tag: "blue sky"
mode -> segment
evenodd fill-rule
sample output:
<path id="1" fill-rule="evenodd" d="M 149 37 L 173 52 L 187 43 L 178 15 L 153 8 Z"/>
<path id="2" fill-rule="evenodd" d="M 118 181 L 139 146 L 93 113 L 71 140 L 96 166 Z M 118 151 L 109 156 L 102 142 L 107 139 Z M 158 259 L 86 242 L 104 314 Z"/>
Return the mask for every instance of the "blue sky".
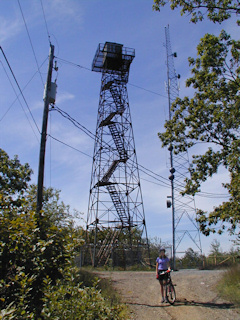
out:
<path id="1" fill-rule="evenodd" d="M 136 55 L 131 66 L 128 90 L 138 162 L 145 167 L 167 178 L 169 174 L 168 151 L 162 148 L 156 133 L 163 130 L 168 108 L 164 82 L 167 77 L 164 27 L 169 24 L 172 49 L 178 53 L 175 63 L 176 72 L 181 74 L 180 85 L 180 97 L 192 94 L 192 90 L 184 88 L 185 81 L 190 75 L 187 57 L 196 57 L 196 45 L 206 32 L 218 35 L 223 28 L 237 39 L 238 30 L 234 18 L 218 26 L 206 21 L 195 25 L 189 22 L 190 16 L 181 17 L 179 11 L 172 11 L 167 7 L 162 9 L 160 13 L 152 11 L 152 0 L 41 0 L 11 0 L 1 0 L 0 5 L 0 44 L 5 53 L 39 129 L 41 130 L 43 107 L 43 88 L 46 80 L 49 48 L 49 37 L 55 48 L 55 54 L 58 66 L 58 72 L 53 72 L 53 81 L 57 79 L 57 93 L 56 104 L 92 132 L 95 132 L 101 75 L 90 71 L 92 60 L 98 45 L 107 41 L 116 42 L 135 49 Z M 45 186 L 50 186 L 61 190 L 62 201 L 83 213 L 84 220 L 87 214 L 90 180 L 94 142 L 87 136 L 56 112 L 50 112 L 48 130 L 51 135 L 85 153 L 90 157 L 48 138 L 47 145 L 45 176 Z M 16 98 L 19 92 L 2 54 L 0 60 L 0 146 L 12 157 L 17 153 L 22 163 L 28 162 L 34 171 L 32 182 L 37 182 L 40 135 L 22 97 Z M 145 181 L 154 180 L 140 172 L 148 235 L 161 238 L 163 242 L 171 241 L 171 210 L 166 208 L 166 198 L 170 193 L 170 189 Z M 203 185 L 202 191 L 218 193 L 224 193 L 220 181 L 227 182 L 227 173 L 221 170 L 217 176 Z M 220 237 L 215 235 L 207 238 L 202 235 L 203 252 L 208 252 L 211 241 L 215 238 L 221 242 L 221 247 L 226 251 L 231 245 L 227 234 Z M 222 200 L 196 197 L 196 206 L 206 210 L 210 210 Z M 80 68 L 65 62 L 63 60 L 75 63 L 85 68 Z M 152 91 L 158 94 L 149 92 L 138 87 Z M 44 19 L 42 4 L 45 14 Z"/>

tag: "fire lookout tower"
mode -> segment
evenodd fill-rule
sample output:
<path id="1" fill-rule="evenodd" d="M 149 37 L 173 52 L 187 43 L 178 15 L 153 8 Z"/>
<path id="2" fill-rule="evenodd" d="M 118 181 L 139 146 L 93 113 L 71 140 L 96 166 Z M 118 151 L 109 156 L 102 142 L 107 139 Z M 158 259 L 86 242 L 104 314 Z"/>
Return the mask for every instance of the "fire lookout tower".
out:
<path id="1" fill-rule="evenodd" d="M 114 260 L 114 251 L 120 248 L 134 261 L 136 256 L 141 257 L 141 247 L 148 247 L 147 234 L 137 160 L 127 90 L 127 85 L 130 66 L 135 56 L 135 49 L 126 48 L 120 44 L 109 42 L 104 44 L 99 44 L 92 64 L 93 71 L 102 73 L 101 87 L 98 111 L 92 169 L 88 210 L 87 225 L 87 232 L 91 245 L 91 261 L 94 266 L 106 264 L 110 258 Z M 138 248 L 136 255 L 133 248 Z"/>

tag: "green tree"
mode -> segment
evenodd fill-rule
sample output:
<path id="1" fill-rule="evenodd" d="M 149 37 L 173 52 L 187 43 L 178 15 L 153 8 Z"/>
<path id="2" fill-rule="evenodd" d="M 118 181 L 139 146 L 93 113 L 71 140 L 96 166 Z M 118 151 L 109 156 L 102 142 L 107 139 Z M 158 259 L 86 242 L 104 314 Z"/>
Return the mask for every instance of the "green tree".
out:
<path id="1" fill-rule="evenodd" d="M 214 239 L 211 243 L 210 254 L 215 255 L 222 255 L 222 251 L 220 247 L 220 242 L 218 240 Z"/>
<path id="2" fill-rule="evenodd" d="M 202 259 L 199 253 L 194 251 L 192 248 L 188 248 L 186 251 L 184 256 L 182 256 L 184 257 L 178 260 L 180 261 L 177 261 L 181 268 L 197 268 L 201 266 L 202 264 Z"/>
<path id="3" fill-rule="evenodd" d="M 240 83 L 240 41 L 233 40 L 226 32 L 222 31 L 219 37 L 207 33 L 201 40 L 197 48 L 198 55 L 197 59 L 189 58 L 189 63 L 192 68 L 191 72 L 193 76 L 187 80 L 186 85 L 188 87 L 192 86 L 195 90 L 193 98 L 186 97 L 182 99 L 178 98 L 173 104 L 171 108 L 173 115 L 172 119 L 165 124 L 166 131 L 158 134 L 164 146 L 173 145 L 175 153 L 180 153 L 197 145 L 201 144 L 202 148 L 206 146 L 205 153 L 193 156 L 191 172 L 191 178 L 186 180 L 186 186 L 183 194 L 189 194 L 194 195 L 200 191 L 201 184 L 216 173 L 221 165 L 229 171 L 230 183 L 223 183 L 229 194 L 229 200 L 216 207 L 208 216 L 203 210 L 198 210 L 198 221 L 200 222 L 201 230 L 206 236 L 211 232 L 215 232 L 215 225 L 221 221 L 221 226 L 218 232 L 221 233 L 226 227 L 226 222 L 228 222 L 228 231 L 233 233 L 236 229 L 240 220 L 240 137 L 239 133 L 240 119 L 240 97 L 239 93 Z"/>
<path id="4" fill-rule="evenodd" d="M 16 155 L 12 161 L 5 151 L 0 150 L 1 161 L 0 166 L 0 252 L 1 259 L 0 270 L 0 303 L 1 309 L 5 309 L 12 305 L 16 310 L 18 319 L 25 319 L 34 315 L 38 317 L 42 310 L 45 285 L 50 282 L 53 284 L 59 279 L 64 277 L 64 271 L 66 267 L 70 266 L 81 243 L 78 230 L 73 227 L 73 222 L 70 218 L 69 207 L 59 202 L 59 192 L 52 189 L 44 190 L 44 205 L 41 226 L 44 233 L 44 239 L 41 235 L 38 222 L 39 216 L 35 213 L 36 203 L 36 187 L 29 184 L 32 171 L 28 164 L 21 165 Z"/>
<path id="5" fill-rule="evenodd" d="M 30 168 L 29 164 L 22 165 L 16 155 L 14 159 L 10 159 L 8 155 L 4 150 L 0 149 L 0 210 L 6 210 L 10 211 L 15 208 L 21 209 L 22 202 L 28 188 L 28 184 L 31 179 L 32 170 Z"/>
<path id="6" fill-rule="evenodd" d="M 240 4 L 238 0 L 227 0 L 229 1 L 223 0 L 170 0 L 170 8 L 173 10 L 177 8 L 181 8 L 181 15 L 187 14 L 191 14 L 191 21 L 194 23 L 201 21 L 206 17 L 215 23 L 220 23 L 228 19 L 233 15 L 239 15 L 240 11 Z M 163 0 L 154 0 L 153 9 L 160 12 L 160 8 L 166 5 L 167 1 Z"/>
<path id="7" fill-rule="evenodd" d="M 166 132 L 158 134 L 164 146 L 172 144 L 174 147 L 174 152 L 179 153 L 191 148 L 196 145 L 206 146 L 205 153 L 193 156 L 191 172 L 191 178 L 186 180 L 186 186 L 183 195 L 187 193 L 193 195 L 200 191 L 201 183 L 216 174 L 220 166 L 225 167 L 229 172 L 230 182 L 222 184 L 227 190 L 229 194 L 229 200 L 216 207 L 208 216 L 203 210 L 198 210 L 198 221 L 200 222 L 201 230 L 206 236 L 211 232 L 215 232 L 215 225 L 220 221 L 222 224 L 218 232 L 221 233 L 226 227 L 226 222 L 230 223 L 229 231 L 234 233 L 240 220 L 240 137 L 239 133 L 240 119 L 240 97 L 239 93 L 240 83 L 240 41 L 233 40 L 223 30 L 219 37 L 207 33 L 201 40 L 197 48 L 198 54 L 197 59 L 189 58 L 189 63 L 192 68 L 192 77 L 188 79 L 186 83 L 187 87 L 192 86 L 195 90 L 193 98 L 186 97 L 182 99 L 176 99 L 172 106 L 173 118 L 165 123 Z"/>

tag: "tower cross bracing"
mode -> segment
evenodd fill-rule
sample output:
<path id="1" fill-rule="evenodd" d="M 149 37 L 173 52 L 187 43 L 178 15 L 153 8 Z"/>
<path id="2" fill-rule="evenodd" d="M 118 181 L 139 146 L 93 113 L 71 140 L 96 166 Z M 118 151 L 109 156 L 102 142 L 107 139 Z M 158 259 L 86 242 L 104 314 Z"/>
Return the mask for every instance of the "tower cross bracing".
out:
<path id="1" fill-rule="evenodd" d="M 94 234 L 94 247 L 92 260 L 94 265 L 106 262 L 109 258 L 110 251 L 109 247 L 115 243 L 124 242 L 125 245 L 132 246 L 134 241 L 139 241 L 143 238 L 147 239 L 147 234 L 137 159 L 127 89 L 127 85 L 130 65 L 135 55 L 134 49 L 126 48 L 120 44 L 107 42 L 99 45 L 92 64 L 92 70 L 98 72 L 102 73 L 95 139 L 91 179 L 87 224 L 88 233 Z M 104 241 L 100 240 L 100 235 L 103 231 L 111 234 L 105 236 Z M 124 237 L 119 236 L 124 233 Z"/>

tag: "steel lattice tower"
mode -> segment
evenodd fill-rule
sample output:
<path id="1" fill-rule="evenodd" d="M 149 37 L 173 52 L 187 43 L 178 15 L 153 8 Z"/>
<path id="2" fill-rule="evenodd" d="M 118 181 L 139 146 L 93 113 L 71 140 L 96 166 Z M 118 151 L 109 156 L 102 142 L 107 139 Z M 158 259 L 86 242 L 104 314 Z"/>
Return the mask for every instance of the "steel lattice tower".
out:
<path id="1" fill-rule="evenodd" d="M 92 256 L 92 263 L 96 265 L 104 263 L 109 258 L 111 247 L 114 243 L 124 242 L 125 245 L 132 246 L 133 236 L 136 242 L 136 235 L 139 240 L 143 239 L 147 239 L 147 234 L 140 181 L 130 112 L 127 89 L 127 85 L 130 65 L 135 56 L 135 50 L 123 47 L 123 45 L 114 43 L 107 42 L 99 45 L 92 64 L 92 70 L 98 72 L 102 73 L 101 87 L 98 111 L 92 169 L 89 202 L 87 222 L 87 229 L 89 234 L 94 234 L 94 248 Z M 105 230 L 105 235 L 104 239 L 99 240 L 99 234 Z"/>
<path id="2" fill-rule="evenodd" d="M 172 208 L 172 221 L 173 243 L 173 263 L 175 269 L 175 257 L 176 253 L 184 253 L 193 243 L 195 248 L 201 255 L 202 252 L 199 227 L 196 221 L 196 210 L 194 197 L 188 195 L 182 196 L 181 193 L 185 184 L 184 180 L 186 177 L 190 177 L 188 152 L 182 152 L 178 154 L 174 154 L 173 149 L 173 145 L 170 145 L 168 149 L 170 152 L 170 174 L 169 178 L 171 182 L 171 201 L 167 201 L 167 206 Z M 178 80 L 180 77 L 176 72 L 174 65 L 174 58 L 177 57 L 177 53 L 172 53 L 170 38 L 169 27 L 168 25 L 165 29 L 167 64 L 167 76 L 168 78 L 167 87 L 169 110 L 169 120 L 172 119 L 171 105 L 179 95 L 179 89 Z M 189 241 L 187 242 L 185 238 L 188 238 Z"/>

